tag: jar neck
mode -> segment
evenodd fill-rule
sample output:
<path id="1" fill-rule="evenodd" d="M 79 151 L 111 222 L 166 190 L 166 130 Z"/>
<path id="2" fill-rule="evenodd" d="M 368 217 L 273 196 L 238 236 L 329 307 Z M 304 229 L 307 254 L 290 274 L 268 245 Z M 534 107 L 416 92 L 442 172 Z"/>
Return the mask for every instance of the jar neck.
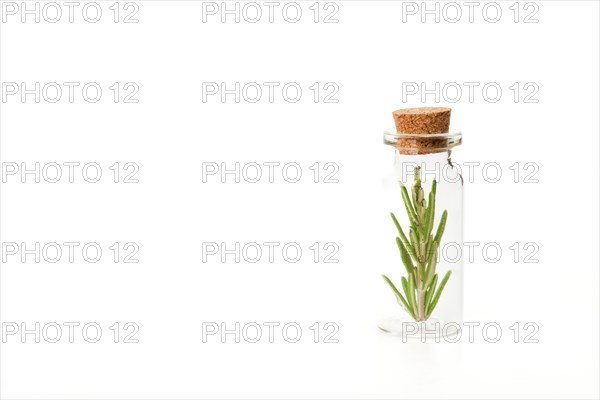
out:
<path id="1" fill-rule="evenodd" d="M 402 181 L 411 181 L 416 167 L 420 167 L 423 181 L 429 181 L 435 179 L 440 181 L 442 172 L 449 169 L 454 170 L 451 159 L 451 150 L 427 154 L 403 154 L 397 149 L 395 149 L 394 169 Z"/>

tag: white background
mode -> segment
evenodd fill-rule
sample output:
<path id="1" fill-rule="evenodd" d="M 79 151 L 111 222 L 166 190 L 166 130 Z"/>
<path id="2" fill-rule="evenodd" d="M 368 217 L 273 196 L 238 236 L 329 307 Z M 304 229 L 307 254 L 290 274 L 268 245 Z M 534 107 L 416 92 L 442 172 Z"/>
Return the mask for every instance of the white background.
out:
<path id="1" fill-rule="evenodd" d="M 424 23 L 401 2 L 338 1 L 322 10 L 315 24 L 313 2 L 300 2 L 303 13 L 299 23 L 286 22 L 278 6 L 271 24 L 266 14 L 256 23 L 209 15 L 204 23 L 202 1 L 138 1 L 137 23 L 113 23 L 112 1 L 100 2 L 103 13 L 99 23 L 85 22 L 78 6 L 71 24 L 65 15 L 57 24 L 2 14 L 0 81 L 22 83 L 97 82 L 104 90 L 98 103 L 86 103 L 77 89 L 73 104 L 64 96 L 57 104 L 9 95 L 0 106 L 2 171 L 11 163 L 96 162 L 102 166 L 102 180 L 92 185 L 76 174 L 74 184 L 64 177 L 57 183 L 7 176 L 1 191 L 1 236 L 2 243 L 99 242 L 104 252 L 97 264 L 82 260 L 80 249 L 73 264 L 64 258 L 55 263 L 9 255 L 1 268 L 1 321 L 33 328 L 35 323 L 96 322 L 104 329 L 100 342 L 87 343 L 79 330 L 70 344 L 66 327 L 59 343 L 5 334 L 0 345 L 0 397 L 5 398 L 539 398 L 599 398 L 598 204 L 599 6 L 596 1 L 539 1 L 529 5 L 498 2 L 502 15 L 496 24 L 485 20 L 480 2 L 470 23 L 467 6 L 458 2 L 463 17 L 456 23 L 429 15 Z M 377 331 L 377 319 L 399 309 L 379 275 L 400 265 L 383 265 L 384 253 L 395 252 L 394 243 L 379 233 L 389 211 L 378 206 L 381 180 L 393 162 L 393 150 L 382 145 L 382 130 L 393 126 L 391 112 L 399 107 L 438 105 L 453 107 L 452 126 L 464 132 L 464 144 L 453 156 L 457 162 L 499 163 L 503 174 L 497 184 L 483 178 L 481 166 L 465 189 L 465 241 L 499 244 L 504 252 L 497 262 L 486 262 L 479 247 L 465 271 L 465 321 L 500 324 L 504 334 L 496 344 L 485 340 L 479 327 L 471 344 L 465 336 L 457 343 L 406 343 Z M 304 250 L 300 262 L 288 263 L 278 254 L 275 263 L 221 262 L 216 255 L 202 261 L 202 242 L 271 242 L 298 242 Z M 303 174 L 299 183 L 288 183 L 278 174 L 273 181 L 221 183 L 217 176 L 201 182 L 204 162 L 300 163 Z M 217 335 L 202 341 L 202 322 L 300 324 L 304 334 L 297 344 L 288 343 L 277 330 L 274 342 L 220 341 Z M 264 95 L 257 103 L 213 96 L 203 103 L 203 82 L 228 83 L 296 82 L 304 89 L 300 102 L 288 103 L 277 89 L 272 104 Z M 405 95 L 406 82 L 444 85 L 455 82 L 465 89 L 460 100 Z M 109 85 L 136 82 L 138 103 L 114 103 Z M 137 163 L 139 183 L 114 183 L 111 164 Z M 312 164 L 337 163 L 339 183 L 313 183 Z M 113 242 L 138 244 L 137 264 L 112 261 Z M 337 243 L 339 263 L 314 262 L 311 244 Z M 111 324 L 137 323 L 137 343 L 114 343 Z M 491 81 L 504 90 L 496 103 L 483 96 L 480 88 Z M 337 343 L 322 343 L 327 321 L 338 325 Z M 523 262 L 527 242 L 538 244 L 537 263 Z M 324 103 L 324 83 L 337 84 L 336 103 Z M 537 164 L 536 183 L 524 183 L 524 163 Z M 537 324 L 536 343 L 523 343 L 527 321 Z M 322 86 L 317 104 L 309 87 L 317 81 Z M 526 82 L 540 89 L 526 103 Z M 464 82 L 480 84 L 470 100 Z M 516 183 L 510 166 L 517 161 L 522 171 Z M 522 249 L 516 263 L 510 247 L 517 241 Z M 516 344 L 511 326 L 518 321 L 521 334 Z M 309 327 L 320 323 L 319 344 Z M 334 10 L 337 23 L 322 22 Z M 509 88 L 519 82 L 519 95 Z"/>

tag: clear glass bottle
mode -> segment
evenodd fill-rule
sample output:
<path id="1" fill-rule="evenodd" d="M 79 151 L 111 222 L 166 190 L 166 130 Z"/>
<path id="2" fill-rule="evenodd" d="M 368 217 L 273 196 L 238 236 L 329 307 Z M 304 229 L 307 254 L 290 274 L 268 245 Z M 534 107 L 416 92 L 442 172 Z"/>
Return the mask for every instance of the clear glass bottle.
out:
<path id="1" fill-rule="evenodd" d="M 385 236 L 390 238 L 389 257 L 384 258 L 391 263 L 385 266 L 384 279 L 392 301 L 394 296 L 399 306 L 397 315 L 381 320 L 378 327 L 384 332 L 409 338 L 446 337 L 455 335 L 461 330 L 463 307 L 463 180 L 459 170 L 451 161 L 452 148 L 462 143 L 462 133 L 432 134 L 406 134 L 388 130 L 384 134 L 384 143 L 393 147 L 395 151 L 395 160 L 392 173 L 384 181 L 384 203 L 390 216 L 389 229 Z"/>

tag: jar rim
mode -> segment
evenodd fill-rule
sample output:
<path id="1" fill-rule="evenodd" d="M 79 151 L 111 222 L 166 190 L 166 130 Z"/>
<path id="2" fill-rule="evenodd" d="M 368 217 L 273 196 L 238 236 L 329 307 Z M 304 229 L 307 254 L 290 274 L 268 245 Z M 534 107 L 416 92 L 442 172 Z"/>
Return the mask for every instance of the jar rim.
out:
<path id="1" fill-rule="evenodd" d="M 462 132 L 458 131 L 452 131 L 448 133 L 426 134 L 411 134 L 399 132 L 392 129 L 384 130 L 384 144 L 393 146 L 400 149 L 413 150 L 416 148 L 410 147 L 405 148 L 400 145 L 402 139 L 419 139 L 419 142 L 426 142 L 432 138 L 432 142 L 439 143 L 441 139 L 447 139 L 445 145 L 446 146 L 435 146 L 430 149 L 443 150 L 447 150 L 462 144 Z"/>

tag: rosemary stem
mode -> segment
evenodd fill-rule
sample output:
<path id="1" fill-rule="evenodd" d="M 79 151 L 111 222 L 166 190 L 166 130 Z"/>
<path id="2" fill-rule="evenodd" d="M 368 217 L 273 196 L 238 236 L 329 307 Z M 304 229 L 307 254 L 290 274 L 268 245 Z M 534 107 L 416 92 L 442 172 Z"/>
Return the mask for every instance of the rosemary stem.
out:
<path id="1" fill-rule="evenodd" d="M 425 291 L 421 289 L 417 289 L 417 298 L 418 312 L 417 319 L 418 321 L 422 321 L 426 320 L 425 299 Z"/>

